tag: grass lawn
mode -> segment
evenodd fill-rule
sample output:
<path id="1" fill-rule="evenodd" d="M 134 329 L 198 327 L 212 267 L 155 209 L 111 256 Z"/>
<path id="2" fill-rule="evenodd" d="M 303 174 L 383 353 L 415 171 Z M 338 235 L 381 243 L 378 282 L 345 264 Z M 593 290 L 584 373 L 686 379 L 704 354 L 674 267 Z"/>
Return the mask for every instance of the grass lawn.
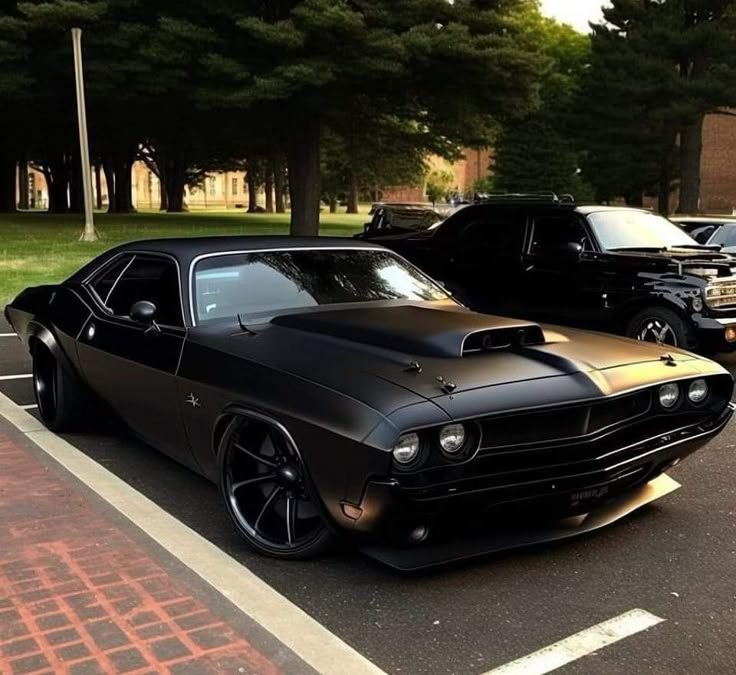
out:
<path id="1" fill-rule="evenodd" d="M 0 309 L 26 286 L 60 282 L 94 256 L 118 244 L 139 239 L 166 237 L 247 234 L 288 234 L 288 215 L 270 214 L 251 214 L 235 211 L 196 211 L 184 214 L 164 214 L 156 212 L 144 212 L 128 215 L 96 214 L 96 226 L 102 238 L 99 242 L 87 243 L 77 241 L 83 229 L 83 218 L 78 215 L 55 216 L 43 213 L 0 214 Z M 351 236 L 359 231 L 366 219 L 365 215 L 322 214 L 322 235 Z"/>

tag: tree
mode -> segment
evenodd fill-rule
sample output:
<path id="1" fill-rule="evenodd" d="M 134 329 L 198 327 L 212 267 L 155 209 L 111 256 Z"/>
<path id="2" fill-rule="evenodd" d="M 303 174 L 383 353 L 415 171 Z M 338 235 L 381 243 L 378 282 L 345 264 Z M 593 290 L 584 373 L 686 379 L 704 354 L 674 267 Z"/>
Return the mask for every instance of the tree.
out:
<path id="1" fill-rule="evenodd" d="M 580 177 L 581 153 L 575 139 L 574 101 L 577 95 L 581 77 L 590 59 L 590 38 L 571 28 L 544 17 L 534 8 L 529 15 L 528 26 L 537 36 L 540 47 L 547 64 L 542 76 L 540 106 L 528 115 L 503 125 L 496 139 L 494 169 L 496 187 L 513 192 L 535 192 L 550 191 L 580 195 L 588 192 Z"/>
<path id="2" fill-rule="evenodd" d="M 587 130 L 588 161 L 586 170 L 602 194 L 625 196 L 630 203 L 641 203 L 645 194 L 659 194 L 660 211 L 668 212 L 670 193 L 680 179 L 680 212 L 695 212 L 699 206 L 703 122 L 706 115 L 736 103 L 736 6 L 732 0 L 615 0 L 604 12 L 606 23 L 594 28 L 592 65 L 587 74 L 580 105 L 588 117 L 579 127 Z"/>
<path id="3" fill-rule="evenodd" d="M 428 175 L 426 185 L 426 194 L 429 200 L 435 205 L 437 201 L 443 200 L 447 198 L 453 185 L 455 177 L 451 171 L 442 169 L 435 169 Z"/>
<path id="4" fill-rule="evenodd" d="M 307 0 L 276 3 L 223 1 L 219 3 L 219 35 L 238 32 L 222 40 L 222 50 L 209 61 L 222 77 L 211 82 L 219 104 L 270 111 L 260 118 L 278 122 L 289 170 L 293 234 L 316 234 L 319 222 L 321 141 L 325 127 L 344 127 L 358 96 L 382 103 L 384 113 L 411 120 L 432 133 L 459 142 L 486 136 L 492 117 L 526 109 L 533 96 L 538 62 L 532 41 L 522 36 L 515 10 L 520 3 L 457 0 L 454 4 L 438 0 L 364 1 Z"/>

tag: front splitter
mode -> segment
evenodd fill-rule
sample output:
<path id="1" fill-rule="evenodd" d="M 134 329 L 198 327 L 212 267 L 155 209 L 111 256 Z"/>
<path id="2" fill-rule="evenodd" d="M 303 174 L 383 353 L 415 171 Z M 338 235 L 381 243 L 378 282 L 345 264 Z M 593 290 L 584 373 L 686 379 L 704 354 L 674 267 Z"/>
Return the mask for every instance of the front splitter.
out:
<path id="1" fill-rule="evenodd" d="M 673 492 L 682 486 L 665 474 L 624 495 L 614 503 L 590 513 L 558 521 L 538 527 L 527 527 L 511 530 L 489 530 L 459 539 L 435 543 L 428 541 L 409 548 L 388 547 L 376 544 L 365 545 L 360 549 L 367 555 L 382 563 L 401 571 L 415 571 L 495 553 L 534 545 L 562 540 L 594 531 L 616 522 L 640 508 Z"/>

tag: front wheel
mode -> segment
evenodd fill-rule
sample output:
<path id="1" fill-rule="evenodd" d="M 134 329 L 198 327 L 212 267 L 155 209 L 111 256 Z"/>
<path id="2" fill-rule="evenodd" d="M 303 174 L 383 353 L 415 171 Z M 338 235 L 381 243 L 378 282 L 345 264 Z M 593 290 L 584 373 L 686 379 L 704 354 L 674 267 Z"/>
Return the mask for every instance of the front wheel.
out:
<path id="1" fill-rule="evenodd" d="M 47 347 L 40 342 L 35 344 L 32 351 L 33 365 L 33 385 L 35 397 L 41 419 L 45 426 L 55 432 L 74 431 L 84 427 L 89 416 L 90 399 L 82 384 L 62 366 Z"/>
<path id="2" fill-rule="evenodd" d="M 694 329 L 677 313 L 667 308 L 654 306 L 642 310 L 632 317 L 627 327 L 627 336 L 640 341 L 674 346 L 693 351 L 697 349 L 697 341 Z"/>
<path id="3" fill-rule="evenodd" d="M 280 430 L 265 422 L 237 416 L 230 423 L 219 445 L 219 464 L 220 488 L 227 510 L 240 534 L 251 547 L 261 554 L 276 558 L 296 560 L 316 557 L 327 549 L 333 538 L 325 523 L 320 506 L 314 497 L 302 462 L 290 438 Z"/>

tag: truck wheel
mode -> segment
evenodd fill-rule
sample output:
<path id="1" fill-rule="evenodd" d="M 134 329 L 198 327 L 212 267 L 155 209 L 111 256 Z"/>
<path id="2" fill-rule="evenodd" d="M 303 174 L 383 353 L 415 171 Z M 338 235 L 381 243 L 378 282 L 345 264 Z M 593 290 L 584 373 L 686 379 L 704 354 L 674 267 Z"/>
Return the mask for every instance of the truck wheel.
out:
<path id="1" fill-rule="evenodd" d="M 653 306 L 641 310 L 631 318 L 627 328 L 627 336 L 640 341 L 675 346 L 686 350 L 695 351 L 698 345 L 694 329 L 677 313 L 664 307 Z"/>

